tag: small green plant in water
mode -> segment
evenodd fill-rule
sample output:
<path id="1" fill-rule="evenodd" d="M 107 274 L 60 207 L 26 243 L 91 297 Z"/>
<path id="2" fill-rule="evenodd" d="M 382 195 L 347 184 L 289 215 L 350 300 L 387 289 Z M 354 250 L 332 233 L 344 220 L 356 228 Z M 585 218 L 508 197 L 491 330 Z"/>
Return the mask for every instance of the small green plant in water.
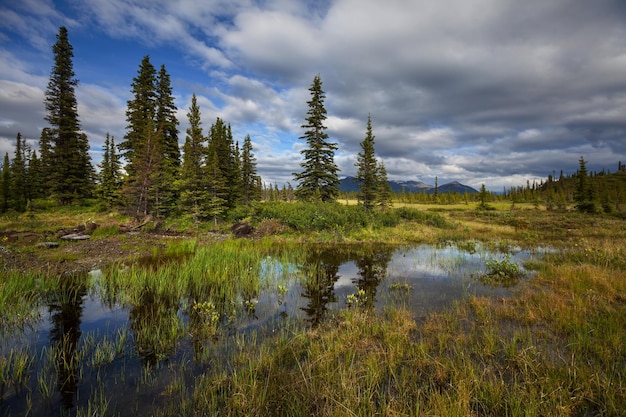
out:
<path id="1" fill-rule="evenodd" d="M 215 304 L 209 301 L 192 304 L 192 315 L 196 318 L 192 323 L 192 333 L 201 338 L 207 338 L 214 337 L 217 333 L 217 329 L 220 319 L 220 315 Z"/>
<path id="2" fill-rule="evenodd" d="M 516 285 L 520 279 L 524 277 L 524 273 L 518 264 L 511 260 L 511 256 L 507 254 L 502 260 L 494 259 L 487 260 L 485 264 L 487 271 L 478 278 L 485 284 L 494 285 L 499 285 L 505 287 Z"/>
<path id="3" fill-rule="evenodd" d="M 278 301 L 279 305 L 282 305 L 284 301 L 284 297 L 287 291 L 287 288 L 283 285 L 279 284 L 278 287 Z"/>
<path id="4" fill-rule="evenodd" d="M 391 291 L 398 292 L 409 292 L 413 290 L 413 287 L 407 283 L 392 283 L 389 287 L 390 292 Z"/>

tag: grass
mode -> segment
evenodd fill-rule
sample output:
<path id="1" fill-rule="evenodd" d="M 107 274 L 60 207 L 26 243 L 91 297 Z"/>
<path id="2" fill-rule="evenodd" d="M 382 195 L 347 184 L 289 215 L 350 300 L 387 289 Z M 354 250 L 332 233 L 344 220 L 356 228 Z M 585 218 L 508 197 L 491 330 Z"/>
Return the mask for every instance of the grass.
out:
<path id="1" fill-rule="evenodd" d="M 409 210 L 396 212 L 398 222 L 385 227 L 369 222 L 357 227 L 298 231 L 298 227 L 289 226 L 289 232 L 258 240 L 230 239 L 212 243 L 196 239 L 173 241 L 154 251 L 157 261 L 152 265 L 141 265 L 128 261 L 105 269 L 103 297 L 130 308 L 130 326 L 127 332 L 96 340 L 85 336 L 78 348 L 77 372 L 105 372 L 109 364 L 130 352 L 122 346 L 134 341 L 138 354 L 158 360 L 168 358 L 187 334 L 205 344 L 228 328 L 234 306 L 244 312 L 264 287 L 288 291 L 289 263 L 306 263 L 304 241 L 319 248 L 338 238 L 341 242 L 335 250 L 352 243 L 395 244 L 430 243 L 452 245 L 470 253 L 486 247 L 507 253 L 511 247 L 551 249 L 543 261 L 533 264 L 536 273 L 516 286 L 511 296 L 500 298 L 468 296 L 447 310 L 416 320 L 410 311 L 397 307 L 378 312 L 367 307 L 364 293 L 350 294 L 352 307 L 330 316 L 317 327 L 286 326 L 262 343 L 257 341 L 255 334 L 237 335 L 232 359 L 223 363 L 205 357 L 202 370 L 191 378 L 188 369 L 172 367 L 173 380 L 161 386 L 148 367 L 138 380 L 163 400 L 158 407 L 145 412 L 159 416 L 190 415 L 242 416 L 246 415 L 339 416 L 370 415 L 479 416 L 621 416 L 626 407 L 626 222 L 613 217 L 554 212 L 496 207 L 493 211 L 428 206 L 426 215 Z M 48 292 L 48 281 L 23 272 L 12 272 L 1 280 L 0 307 L 8 328 L 18 328 Z M 58 365 L 52 348 L 36 370 L 7 351 L 0 358 L 0 379 L 5 393 L 19 386 L 12 382 L 29 379 L 37 383 L 33 392 L 52 402 Z M 75 411 L 79 415 L 116 411 L 104 388 L 97 386 Z M 507 257 L 487 262 L 487 272 L 497 283 L 519 273 L 520 267 Z M 401 282 L 390 289 L 399 295 L 412 289 Z M 12 310 L 15 298 L 26 310 Z"/>
<path id="2" fill-rule="evenodd" d="M 468 297 L 449 310 L 432 315 L 423 322 L 416 322 L 409 311 L 398 309 L 376 314 L 372 310 L 359 308 L 359 293 L 352 294 L 354 308 L 345 310 L 317 329 L 286 331 L 259 347 L 241 346 L 237 368 L 203 376 L 195 380 L 193 397 L 179 397 L 176 406 L 192 412 L 222 415 L 316 415 L 320 416 L 397 415 L 568 416 L 589 415 L 620 416 L 626 407 L 626 326 L 626 273 L 623 265 L 625 225 L 617 219 L 552 216 L 533 225 L 532 213 L 491 213 L 454 216 L 459 225 L 455 232 L 493 243 L 493 230 L 505 231 L 505 245 L 531 246 L 537 242 L 562 249 L 550 254 L 535 276 L 523 282 L 512 297 L 499 299 Z M 518 266 L 507 258 L 493 262 L 488 274 L 506 276 L 519 272 Z M 174 406 L 160 411 L 161 416 L 177 415 Z M 511 221 L 525 224 L 524 229 L 510 225 Z M 450 236 L 440 232 L 439 239 L 449 240 Z M 546 221 L 553 222 L 550 227 L 543 227 Z"/>

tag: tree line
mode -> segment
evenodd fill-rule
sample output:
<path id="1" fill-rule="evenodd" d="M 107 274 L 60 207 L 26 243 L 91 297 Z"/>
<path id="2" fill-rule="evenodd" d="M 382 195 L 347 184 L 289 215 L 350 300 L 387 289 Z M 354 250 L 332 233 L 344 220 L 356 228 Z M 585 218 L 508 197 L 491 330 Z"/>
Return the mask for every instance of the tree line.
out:
<path id="1" fill-rule="evenodd" d="M 108 207 L 120 207 L 137 218 L 148 216 L 164 217 L 174 213 L 188 213 L 197 221 L 211 219 L 215 221 L 227 211 L 239 205 L 249 205 L 261 198 L 329 202 L 337 200 L 339 192 L 338 166 L 333 162 L 337 144 L 330 142 L 324 124 L 326 113 L 324 106 L 325 95 L 319 74 L 314 77 L 307 116 L 302 126 L 307 147 L 303 151 L 302 171 L 293 174 L 298 186 L 294 191 L 290 184 L 280 192 L 276 187 L 264 187 L 258 174 L 251 138 L 247 134 L 241 147 L 234 141 L 230 124 L 218 117 L 204 134 L 200 110 L 194 93 L 187 116 L 189 123 L 181 153 L 179 145 L 177 113 L 169 75 L 163 64 L 157 72 L 148 55 L 144 57 L 131 84 L 132 98 L 127 102 L 126 119 L 126 132 L 122 141 L 116 143 L 114 137 L 107 132 L 103 149 L 103 157 L 96 172 L 90 157 L 88 137 L 81 130 L 75 93 L 78 83 L 73 68 L 73 50 L 66 27 L 61 27 L 53 46 L 54 62 L 45 96 L 46 120 L 50 126 L 42 129 L 38 152 L 27 145 L 25 140 L 18 132 L 13 159 L 5 154 L 0 179 L 0 211 L 26 211 L 37 198 L 54 198 L 61 206 L 95 196 Z M 377 206 L 386 208 L 391 202 L 384 165 L 376 161 L 370 117 L 357 164 L 362 190 L 360 201 L 367 211 Z"/>
<path id="2" fill-rule="evenodd" d="M 483 187 L 477 196 L 449 194 L 392 193 L 384 163 L 376 157 L 371 115 L 368 115 L 366 131 L 356 163 L 359 191 L 354 195 L 342 195 L 339 188 L 339 169 L 333 159 L 339 145 L 330 141 L 324 123 L 326 119 L 325 98 L 320 75 L 316 75 L 309 90 L 311 96 L 301 138 L 307 143 L 302 152 L 301 171 L 292 173 L 297 185 L 295 191 L 289 183 L 279 189 L 277 184 L 265 186 L 258 174 L 251 138 L 248 134 L 241 145 L 234 140 L 230 124 L 218 117 L 204 133 L 200 110 L 194 93 L 187 115 L 189 123 L 181 153 L 176 109 L 169 74 L 163 64 L 157 72 L 148 55 L 144 57 L 131 84 L 132 98 L 127 102 L 125 135 L 119 143 L 107 132 L 103 149 L 103 157 L 96 172 L 90 157 L 88 137 L 81 130 L 75 93 L 78 83 L 73 68 L 73 50 L 66 27 L 61 27 L 53 47 L 54 61 L 44 101 L 48 126 L 41 131 L 37 151 L 18 132 L 13 159 L 5 153 L 0 174 L 0 212 L 29 210 L 36 199 L 55 199 L 61 206 L 95 197 L 108 208 L 120 208 L 139 219 L 148 216 L 163 217 L 184 212 L 196 221 L 212 220 L 216 222 L 228 212 L 241 205 L 248 206 L 258 200 L 332 202 L 341 197 L 356 197 L 364 211 L 385 210 L 395 200 L 406 202 L 465 203 L 479 199 L 483 207 L 488 200 L 509 199 L 514 203 L 533 201 L 536 205 L 545 204 L 548 209 L 565 208 L 572 201 L 578 210 L 592 213 L 618 211 L 626 198 L 626 168 L 619 162 L 617 175 L 587 173 L 582 156 L 575 183 L 562 175 L 557 179 L 550 175 L 547 182 L 509 189 L 500 194 L 488 193 Z"/>

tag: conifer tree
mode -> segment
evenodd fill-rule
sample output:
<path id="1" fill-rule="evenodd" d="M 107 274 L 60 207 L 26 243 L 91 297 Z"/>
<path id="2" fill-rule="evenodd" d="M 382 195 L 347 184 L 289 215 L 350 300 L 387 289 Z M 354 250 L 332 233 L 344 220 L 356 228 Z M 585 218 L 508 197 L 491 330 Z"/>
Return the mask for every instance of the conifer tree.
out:
<path id="1" fill-rule="evenodd" d="M 41 182 L 43 196 L 50 196 L 51 194 L 52 182 L 50 177 L 52 171 L 53 161 L 50 129 L 46 127 L 42 129 L 41 135 L 39 141 L 40 160 Z"/>
<path id="2" fill-rule="evenodd" d="M 6 151 L 4 158 L 1 175 L 0 182 L 0 212 L 5 213 L 10 207 L 11 180 L 10 164 L 9 155 Z"/>
<path id="3" fill-rule="evenodd" d="M 388 208 L 392 205 L 392 190 L 390 185 L 388 181 L 387 171 L 384 162 L 381 161 L 378 165 L 377 176 L 377 185 L 378 189 L 377 196 L 377 201 L 378 205 L 382 210 L 386 210 Z"/>
<path id="4" fill-rule="evenodd" d="M 322 82 L 320 76 L 316 75 L 310 88 L 311 100 L 307 102 L 309 108 L 307 112 L 306 123 L 300 127 L 306 129 L 305 134 L 299 138 L 307 141 L 307 147 L 300 152 L 304 157 L 304 161 L 300 164 L 303 169 L 301 173 L 293 173 L 295 180 L 299 182 L 296 191 L 296 195 L 300 200 L 319 201 L 334 201 L 339 193 L 338 167 L 334 161 L 334 153 L 338 148 L 337 144 L 328 141 L 328 136 L 324 122 L 326 118 L 326 110 L 324 106 L 325 93 L 322 89 Z"/>
<path id="5" fill-rule="evenodd" d="M 259 187 L 260 180 L 257 175 L 256 160 L 253 153 L 253 149 L 250 136 L 248 134 L 244 139 L 241 158 L 242 187 L 243 195 L 243 202 L 245 205 L 249 205 L 251 201 L 259 200 L 261 191 Z"/>
<path id="6" fill-rule="evenodd" d="M 195 94 L 193 94 L 191 105 L 187 114 L 190 126 L 187 130 L 183 151 L 183 161 L 181 169 L 181 176 L 177 184 L 177 187 L 180 193 L 180 204 L 183 211 L 191 213 L 196 222 L 208 215 L 207 211 L 209 202 L 209 194 L 207 188 L 207 177 L 203 167 L 204 161 L 206 139 L 203 135 L 201 124 L 201 115 Z"/>
<path id="7" fill-rule="evenodd" d="M 486 189 L 486 187 L 484 183 L 482 183 L 480 188 L 478 197 L 479 201 L 479 205 L 478 208 L 482 210 L 486 210 L 489 209 L 489 204 L 488 206 L 487 201 L 489 198 L 489 193 Z"/>
<path id="8" fill-rule="evenodd" d="M 98 191 L 100 198 L 109 206 L 113 206 L 119 203 L 120 197 L 120 191 L 122 183 L 120 157 L 116 152 L 115 139 L 107 131 L 105 141 L 103 159 L 100 164 L 99 184 Z"/>
<path id="9" fill-rule="evenodd" d="M 174 103 L 174 99 L 171 86 L 170 77 L 166 70 L 164 65 L 161 65 L 156 82 L 156 129 L 162 132 L 163 144 L 163 160 L 161 166 L 159 189 L 158 192 L 160 197 L 163 214 L 169 213 L 173 208 L 176 203 L 177 198 L 176 189 L 171 185 L 178 179 L 181 162 L 181 158 L 178 140 L 178 121 L 176 117 L 177 108 Z"/>
<path id="10" fill-rule="evenodd" d="M 73 48 L 69 41 L 66 27 L 61 27 L 57 36 L 57 41 L 53 48 L 55 62 L 51 74 L 45 97 L 45 105 L 47 112 L 46 120 L 51 126 L 47 133 L 51 148 L 50 172 L 46 173 L 49 177 L 52 191 L 57 197 L 60 204 L 64 205 L 72 202 L 75 197 L 83 198 L 89 196 L 93 190 L 94 180 L 87 136 L 80 132 L 80 125 L 78 117 L 75 88 L 78 84 L 73 68 Z"/>
<path id="11" fill-rule="evenodd" d="M 126 169 L 130 181 L 135 174 L 135 162 L 136 152 L 145 138 L 143 136 L 148 123 L 154 124 L 154 120 L 156 115 L 156 93 L 155 89 L 156 77 L 156 70 L 150 61 L 149 56 L 145 56 L 142 61 L 137 75 L 133 80 L 131 87 L 133 98 L 127 102 L 127 109 L 126 113 L 127 121 L 127 131 L 123 141 L 119 144 L 119 148 L 127 162 Z"/>
<path id="12" fill-rule="evenodd" d="M 36 151 L 29 149 L 27 160 L 28 159 L 27 179 L 28 189 L 27 199 L 31 201 L 35 199 L 43 196 L 43 176 L 40 159 L 38 157 Z"/>
<path id="13" fill-rule="evenodd" d="M 149 214 L 153 214 L 154 207 L 158 205 L 158 197 L 154 188 L 158 180 L 159 171 L 162 153 L 160 133 L 161 132 L 154 130 L 154 122 L 150 119 L 144 128 L 143 135 L 143 139 L 134 151 L 133 175 L 127 177 L 126 181 L 122 187 L 122 191 L 126 199 L 126 204 L 129 214 L 133 215 L 138 219 L 143 218 Z"/>
<path id="14" fill-rule="evenodd" d="M 129 210 L 136 215 L 144 214 L 166 215 L 173 209 L 176 197 L 174 184 L 178 178 L 180 163 L 180 154 L 178 148 L 176 109 L 173 102 L 169 77 L 163 65 L 158 75 L 155 68 L 150 61 L 149 56 L 145 56 L 140 65 L 138 72 L 131 85 L 133 97 L 127 104 L 127 132 L 119 147 L 127 163 L 126 168 L 127 176 L 124 187 L 128 190 L 124 194 L 127 198 L 126 204 Z"/>
<path id="15" fill-rule="evenodd" d="M 368 116 L 366 135 L 360 145 L 362 150 L 357 157 L 357 162 L 355 165 L 358 169 L 356 178 L 359 182 L 359 186 L 358 201 L 362 204 L 365 211 L 370 211 L 375 207 L 377 196 L 380 191 L 379 182 L 379 175 L 377 163 L 375 156 L 374 141 L 375 137 L 372 132 L 371 115 Z"/>
<path id="16" fill-rule="evenodd" d="M 27 177 L 25 151 L 24 147 L 25 144 L 20 133 L 17 133 L 16 146 L 14 156 L 11 167 L 11 187 L 10 194 L 13 208 L 18 212 L 22 212 L 26 210 L 27 202 Z"/>
<path id="17" fill-rule="evenodd" d="M 228 195 L 226 179 L 222 173 L 219 166 L 218 155 L 215 149 L 210 149 L 207 159 L 205 169 L 207 177 L 207 188 L 209 195 L 207 210 L 208 215 L 213 217 L 215 225 L 217 225 L 218 219 L 225 212 L 228 207 L 227 195 Z"/>
<path id="18" fill-rule="evenodd" d="M 579 169 L 577 175 L 577 187 L 574 193 L 574 200 L 576 204 L 575 207 L 579 212 L 594 213 L 597 211 L 596 202 L 596 194 L 592 184 L 591 183 L 586 167 L 586 162 L 581 155 L 579 162 Z"/>
<path id="19" fill-rule="evenodd" d="M 231 127 L 218 117 L 210 129 L 207 150 L 207 164 L 213 153 L 215 153 L 218 170 L 224 183 L 228 185 L 221 198 L 225 199 L 227 208 L 233 208 L 239 200 L 241 195 L 241 191 L 240 187 L 241 183 L 240 173 L 237 167 L 235 149 L 235 145 L 233 140 Z"/>

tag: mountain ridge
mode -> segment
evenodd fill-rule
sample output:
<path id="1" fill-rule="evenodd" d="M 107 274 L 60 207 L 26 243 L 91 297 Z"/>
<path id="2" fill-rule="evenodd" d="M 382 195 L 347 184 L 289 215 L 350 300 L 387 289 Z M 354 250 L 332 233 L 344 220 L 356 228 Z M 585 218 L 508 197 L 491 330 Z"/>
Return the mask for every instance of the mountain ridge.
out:
<path id="1" fill-rule="evenodd" d="M 394 193 L 407 192 L 423 192 L 429 194 L 433 194 L 436 186 L 427 184 L 421 181 L 409 180 L 389 180 L 388 182 L 391 188 Z M 463 184 L 457 181 L 454 181 L 438 186 L 438 193 L 452 193 L 457 192 L 462 194 L 466 192 L 471 193 L 478 193 L 478 190 Z M 348 176 L 340 179 L 339 191 L 346 192 L 355 192 L 359 191 L 359 181 L 354 177 Z"/>

